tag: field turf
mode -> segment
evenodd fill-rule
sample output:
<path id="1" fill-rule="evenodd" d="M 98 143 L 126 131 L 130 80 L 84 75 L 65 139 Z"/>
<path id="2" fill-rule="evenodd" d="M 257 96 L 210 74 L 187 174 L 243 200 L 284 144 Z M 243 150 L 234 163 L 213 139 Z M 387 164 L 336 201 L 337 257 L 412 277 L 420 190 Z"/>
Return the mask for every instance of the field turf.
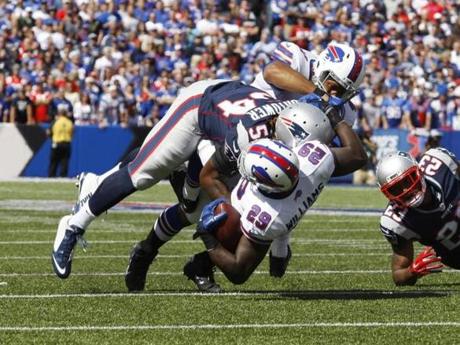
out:
<path id="1" fill-rule="evenodd" d="M 0 182 L 0 344 L 259 344 L 458 344 L 460 331 L 460 275 L 452 270 L 422 278 L 415 287 L 398 288 L 393 285 L 389 271 L 390 248 L 378 229 L 378 215 L 311 214 L 304 217 L 293 234 L 292 244 L 293 256 L 287 274 L 281 280 L 268 276 L 268 260 L 264 261 L 248 282 L 239 286 L 231 285 L 220 272 L 215 276 L 226 292 L 221 294 L 201 294 L 196 292 L 194 284 L 183 276 L 182 268 L 189 255 L 204 249 L 202 242 L 191 240 L 192 228 L 186 229 L 161 249 L 159 257 L 151 267 L 145 293 L 127 294 L 123 276 L 131 247 L 148 232 L 156 216 L 152 213 L 110 212 L 93 223 L 85 236 L 91 245 L 86 254 L 78 247 L 74 258 L 72 275 L 65 281 L 54 276 L 50 261 L 50 254 L 58 220 L 66 212 L 52 208 L 57 202 L 68 203 L 76 196 L 71 180 L 63 182 Z M 359 188 L 327 187 L 316 204 L 316 208 L 344 209 L 383 208 L 385 202 L 375 189 Z M 156 202 L 172 202 L 174 198 L 168 186 L 160 185 L 129 199 L 133 201 Z M 39 210 L 29 206 L 33 204 L 50 207 Z"/>

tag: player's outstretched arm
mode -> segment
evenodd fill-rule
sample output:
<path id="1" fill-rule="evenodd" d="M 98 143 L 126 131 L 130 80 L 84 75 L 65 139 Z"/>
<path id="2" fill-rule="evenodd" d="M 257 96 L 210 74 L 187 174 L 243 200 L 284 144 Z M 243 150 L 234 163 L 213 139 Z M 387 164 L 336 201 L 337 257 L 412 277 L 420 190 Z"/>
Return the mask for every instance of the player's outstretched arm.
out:
<path id="1" fill-rule="evenodd" d="M 334 156 L 335 164 L 335 168 L 333 176 L 342 176 L 353 172 L 359 169 L 365 165 L 368 158 L 360 139 L 352 129 L 345 121 L 341 121 L 335 124 L 331 122 L 331 123 L 342 144 L 342 147 L 330 148 Z"/>
<path id="2" fill-rule="evenodd" d="M 392 275 L 394 283 L 398 286 L 411 285 L 415 285 L 418 279 L 428 274 L 441 272 L 443 266 L 441 262 L 441 258 L 437 256 L 432 247 L 427 247 L 413 260 L 414 251 L 412 242 L 408 241 L 397 246 L 393 246 L 392 269 Z"/>
<path id="3" fill-rule="evenodd" d="M 264 78 L 267 82 L 275 86 L 280 89 L 295 93 L 306 94 L 311 93 L 315 91 L 316 87 L 311 81 L 306 78 L 300 73 L 292 68 L 288 65 L 279 61 L 275 61 L 265 67 L 263 72 Z"/>

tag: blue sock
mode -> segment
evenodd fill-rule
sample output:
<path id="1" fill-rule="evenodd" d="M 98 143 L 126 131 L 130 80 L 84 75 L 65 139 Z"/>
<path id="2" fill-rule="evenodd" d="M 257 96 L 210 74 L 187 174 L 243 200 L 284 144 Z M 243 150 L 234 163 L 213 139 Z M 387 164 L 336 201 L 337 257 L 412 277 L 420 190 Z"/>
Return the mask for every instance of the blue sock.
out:
<path id="1" fill-rule="evenodd" d="M 154 226 L 154 230 L 149 236 L 151 241 L 150 242 L 154 239 L 153 235 L 160 240 L 164 242 L 168 241 L 185 227 L 191 224 L 187 221 L 184 221 L 182 216 L 180 216 L 180 209 L 179 204 L 176 204 L 163 211 L 157 220 Z"/>
<path id="2" fill-rule="evenodd" d="M 129 175 L 128 166 L 125 167 L 115 172 L 106 178 L 97 189 L 89 201 L 88 205 L 91 213 L 97 216 L 106 211 L 134 192 L 136 190 Z"/>

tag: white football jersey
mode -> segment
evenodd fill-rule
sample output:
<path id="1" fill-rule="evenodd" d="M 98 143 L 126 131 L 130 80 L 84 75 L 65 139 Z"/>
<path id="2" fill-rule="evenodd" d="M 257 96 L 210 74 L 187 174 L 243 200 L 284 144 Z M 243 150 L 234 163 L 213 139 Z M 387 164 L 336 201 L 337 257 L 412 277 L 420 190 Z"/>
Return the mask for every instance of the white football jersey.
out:
<path id="1" fill-rule="evenodd" d="M 315 53 L 303 49 L 291 42 L 283 41 L 277 47 L 271 55 L 271 61 L 280 61 L 290 66 L 294 70 L 302 74 L 307 79 L 311 81 L 313 77 L 314 69 L 314 65 L 318 57 Z M 276 99 L 283 100 L 298 99 L 305 95 L 286 91 L 276 87 L 276 86 L 267 82 L 264 78 L 263 71 L 257 74 L 251 85 L 252 86 L 264 91 Z M 346 102 L 344 106 L 344 118 L 347 123 L 353 126 L 357 118 L 357 113 L 354 106 L 351 102 Z"/>
<path id="2" fill-rule="evenodd" d="M 241 214 L 241 229 L 244 235 L 254 242 L 268 245 L 276 238 L 290 233 L 295 227 L 302 217 L 314 203 L 331 176 L 335 168 L 333 154 L 327 146 L 317 141 L 309 141 L 301 144 L 294 148 L 300 163 L 299 181 L 296 188 L 287 197 L 280 199 L 271 198 L 261 193 L 255 185 L 242 177 L 231 193 L 231 205 Z"/>

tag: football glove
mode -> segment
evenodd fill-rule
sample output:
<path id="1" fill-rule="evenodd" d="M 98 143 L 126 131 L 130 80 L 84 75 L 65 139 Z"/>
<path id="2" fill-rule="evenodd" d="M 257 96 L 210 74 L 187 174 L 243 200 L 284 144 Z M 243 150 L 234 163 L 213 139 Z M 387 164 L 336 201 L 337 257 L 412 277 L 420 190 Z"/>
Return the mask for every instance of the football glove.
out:
<path id="1" fill-rule="evenodd" d="M 329 120 L 331 124 L 332 128 L 335 128 L 338 124 L 344 120 L 344 115 L 345 111 L 343 105 L 344 105 L 344 101 L 338 97 L 330 96 L 327 102 L 322 99 L 318 94 L 314 93 L 310 93 L 300 98 L 298 102 L 302 102 L 314 105 L 320 109 L 325 113 Z"/>
<path id="2" fill-rule="evenodd" d="M 217 239 L 211 234 L 220 224 L 226 220 L 227 216 L 227 212 L 222 212 L 216 215 L 215 216 L 214 212 L 217 206 L 225 201 L 225 198 L 219 198 L 209 203 L 203 208 L 197 227 L 196 231 L 193 236 L 193 239 L 200 237 L 204 243 L 206 248 L 210 250 L 214 249 L 218 243 Z"/>
<path id="3" fill-rule="evenodd" d="M 417 276 L 417 277 L 421 277 L 433 273 L 437 273 L 442 272 L 442 268 L 445 266 L 441 263 L 441 259 L 436 253 L 432 247 L 426 247 L 414 260 L 408 270 Z"/>

